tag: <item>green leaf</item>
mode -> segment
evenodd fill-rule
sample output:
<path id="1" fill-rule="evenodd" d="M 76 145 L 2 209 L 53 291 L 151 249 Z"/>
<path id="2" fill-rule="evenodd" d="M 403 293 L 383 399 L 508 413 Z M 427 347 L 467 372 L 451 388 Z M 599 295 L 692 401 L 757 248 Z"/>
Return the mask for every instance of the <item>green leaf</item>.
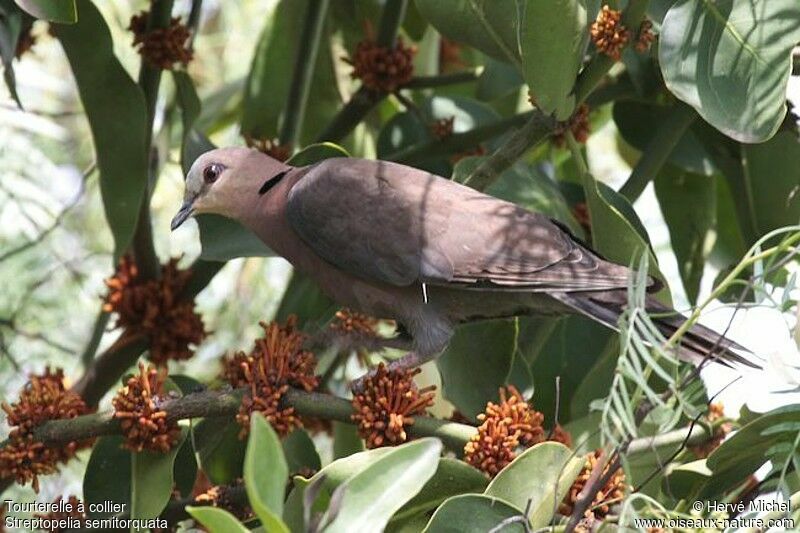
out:
<path id="1" fill-rule="evenodd" d="M 526 0 L 519 3 L 522 12 L 519 37 L 524 77 L 539 108 L 547 114 L 554 114 L 558 120 L 567 120 L 575 109 L 575 98 L 572 89 L 581 65 L 588 38 L 586 8 L 582 0 Z"/>
<path id="2" fill-rule="evenodd" d="M 63 47 L 71 66 L 85 110 L 94 142 L 98 169 L 100 174 L 100 187 L 107 220 L 114 237 L 116 258 L 126 251 L 133 235 L 148 178 L 147 158 L 148 148 L 145 144 L 147 136 L 147 112 L 143 94 L 139 87 L 131 78 L 114 54 L 111 34 L 102 16 L 90 0 L 78 0 L 80 19 L 76 24 L 52 26 Z"/>
<path id="3" fill-rule="evenodd" d="M 194 438 L 199 463 L 202 469 L 213 484 L 220 485 L 228 484 L 242 476 L 245 451 L 245 442 L 238 438 L 241 427 L 235 420 L 215 418 L 205 418 L 194 427 Z"/>
<path id="4" fill-rule="evenodd" d="M 209 139 L 194 127 L 201 111 L 201 104 L 194 85 L 188 73 L 181 71 L 172 71 L 173 78 L 176 88 L 177 99 L 182 111 L 182 120 L 183 134 L 181 146 L 181 165 L 184 175 L 188 173 L 193 162 L 202 154 L 215 148 Z"/>
<path id="5" fill-rule="evenodd" d="M 469 418 L 473 418 L 484 409 L 487 401 L 496 400 L 498 388 L 504 385 L 511 369 L 516 348 L 517 326 L 515 320 L 495 320 L 462 325 L 458 328 L 444 353 L 435 361 L 442 377 L 442 388 L 444 397 L 454 404 L 460 412 Z"/>
<path id="6" fill-rule="evenodd" d="M 2 63 L 4 71 L 4 80 L 11 96 L 22 109 L 22 104 L 19 98 L 16 88 L 16 83 L 13 66 L 13 62 L 15 58 L 18 40 L 22 30 L 23 22 L 23 14 L 16 6 L 12 0 L 0 0 L 0 59 Z"/>
<path id="7" fill-rule="evenodd" d="M 340 459 L 364 451 L 364 445 L 363 441 L 359 435 L 357 429 L 354 425 L 336 421 L 333 421 L 333 455 L 334 459 Z"/>
<path id="8" fill-rule="evenodd" d="M 654 126 L 662 123 L 667 118 L 672 108 L 634 101 L 621 100 L 615 102 L 613 108 L 613 118 L 621 135 L 627 143 L 641 152 L 645 151 L 657 130 Z M 717 172 L 714 163 L 697 134 L 690 128 L 684 135 L 669 155 L 668 161 L 672 164 L 690 172 L 710 176 Z"/>
<path id="9" fill-rule="evenodd" d="M 324 160 L 332 158 L 350 157 L 350 155 L 344 148 L 334 143 L 326 142 L 309 145 L 294 155 L 287 161 L 287 164 L 297 167 L 307 166 L 318 162 Z"/>
<path id="10" fill-rule="evenodd" d="M 280 518 L 283 511 L 283 504 L 286 482 L 288 478 L 288 468 L 278 436 L 260 412 L 254 412 L 251 418 L 250 431 L 244 465 L 244 481 L 249 501 L 255 513 L 259 518 L 266 531 L 289 531 Z"/>
<path id="11" fill-rule="evenodd" d="M 696 304 L 705 264 L 714 244 L 716 233 L 713 231 L 716 223 L 716 195 L 715 178 L 683 172 L 668 166 L 663 169 L 655 179 L 655 189 L 659 204 L 670 232 L 670 239 L 678 264 L 680 275 L 690 303 Z"/>
<path id="12" fill-rule="evenodd" d="M 393 514 L 418 493 L 422 487 L 435 473 L 443 446 L 438 439 L 424 438 L 394 448 L 368 467 L 345 482 L 341 489 L 344 493 L 336 518 L 325 532 L 334 533 L 356 531 L 382 531 Z"/>
<path id="13" fill-rule="evenodd" d="M 295 430 L 285 437 L 282 443 L 283 452 L 287 463 L 289 473 L 297 473 L 305 467 L 313 469 L 315 472 L 321 470 L 321 461 L 313 441 L 306 431 L 297 427 Z"/>
<path id="14" fill-rule="evenodd" d="M 505 520 L 518 516 L 522 516 L 523 512 L 499 498 L 477 494 L 466 494 L 451 497 L 442 504 L 433 515 L 425 528 L 423 533 L 485 533 L 492 530 Z M 522 522 L 516 522 L 503 527 L 502 533 L 520 533 L 527 531 Z"/>
<path id="15" fill-rule="evenodd" d="M 321 513 L 326 509 L 332 494 L 337 487 L 345 481 L 373 464 L 392 450 L 392 448 L 380 448 L 354 454 L 336 460 L 322 469 L 309 480 L 298 483 L 299 478 L 295 478 L 295 485 L 286 501 L 283 518 L 292 531 L 300 531 L 304 530 L 303 513 L 303 500 L 306 486 L 311 483 L 321 482 L 322 486 L 313 505 L 313 513 Z"/>
<path id="16" fill-rule="evenodd" d="M 185 511 L 209 530 L 210 533 L 234 533 L 238 532 L 245 533 L 251 531 L 246 527 L 235 517 L 230 513 L 224 509 L 206 506 L 199 507 L 187 506 Z"/>
<path id="17" fill-rule="evenodd" d="M 706 460 L 703 459 L 679 465 L 669 470 L 666 475 L 662 478 L 662 490 L 679 498 L 689 501 L 696 499 L 702 488 L 708 481 L 713 474 L 706 465 Z"/>
<path id="18" fill-rule="evenodd" d="M 519 71 L 513 66 L 507 63 L 486 57 L 484 68 L 479 77 L 477 83 L 476 94 L 477 98 L 483 101 L 494 101 L 518 92 L 524 81 Z"/>
<path id="19" fill-rule="evenodd" d="M 145 451 L 138 453 L 132 453 L 131 463 L 132 467 L 131 502 L 130 512 L 133 519 L 150 519 L 158 517 L 169 501 L 172 494 L 174 481 L 173 474 L 175 459 L 188 433 L 188 429 L 182 428 L 181 439 L 168 453 Z"/>
<path id="20" fill-rule="evenodd" d="M 740 483 L 770 459 L 766 455 L 767 451 L 775 445 L 782 442 L 793 442 L 797 435 L 796 431 L 777 432 L 770 434 L 765 431 L 785 423 L 800 420 L 800 405 L 788 405 L 764 414 L 744 426 L 712 452 L 706 460 L 706 465 L 713 472 L 708 484 L 704 487 L 701 496 L 706 497 L 719 495 Z"/>
<path id="21" fill-rule="evenodd" d="M 452 496 L 467 493 L 481 493 L 489 482 L 483 473 L 461 461 L 449 458 L 440 458 L 434 474 L 422 488 L 419 493 L 404 505 L 392 518 L 391 523 L 403 521 L 420 514 L 424 514 L 436 508 L 443 502 Z"/>
<path id="22" fill-rule="evenodd" d="M 553 442 L 543 442 L 528 449 L 520 455 L 494 478 L 486 489 L 485 494 L 497 497 L 518 508 L 523 509 L 530 503 L 529 519 L 534 530 L 550 524 L 554 510 L 563 499 L 570 487 L 584 465 L 584 457 L 574 457 L 572 450 L 559 443 Z"/>
<path id="23" fill-rule="evenodd" d="M 292 314 L 297 318 L 297 326 L 307 331 L 311 331 L 323 324 L 327 323 L 339 307 L 327 296 L 321 290 L 316 283 L 308 276 L 298 271 L 294 271 L 282 298 L 275 316 L 276 321 L 283 322 Z"/>
<path id="24" fill-rule="evenodd" d="M 173 474 L 175 487 L 182 497 L 186 498 L 190 497 L 196 480 L 198 468 L 198 463 L 194 451 L 191 434 L 189 438 L 185 438 L 178 452 L 174 462 Z M 170 376 L 173 381 L 176 376 Z"/>
<path id="25" fill-rule="evenodd" d="M 101 504 L 108 501 L 124 505 L 126 509 L 130 509 L 132 476 L 131 453 L 122 447 L 124 440 L 123 436 L 116 435 L 100 438 L 93 448 L 86 469 L 86 473 L 83 480 L 83 495 L 89 518 L 101 518 L 109 516 L 114 513 L 92 511 L 89 504 Z"/>
<path id="26" fill-rule="evenodd" d="M 755 233 L 759 236 L 763 235 L 774 229 L 800 223 L 800 192 L 797 187 L 800 182 L 800 142 L 795 132 L 781 131 L 766 143 L 755 145 L 743 145 L 742 150 L 742 161 L 745 172 L 746 197 L 739 199 L 747 201 L 749 210 L 752 215 Z"/>
<path id="27" fill-rule="evenodd" d="M 742 142 L 752 143 L 766 141 L 776 132 L 786 114 L 785 97 L 791 66 L 791 50 L 800 39 L 800 5 L 794 0 L 753 0 L 745 1 L 723 0 L 679 0 L 669 10 L 664 18 L 659 40 L 659 59 L 667 88 L 680 99 L 693 106 L 702 117 L 725 134 Z"/>
<path id="28" fill-rule="evenodd" d="M 442 34 L 447 37 L 471 46 L 497 59 L 505 61 L 519 61 L 519 54 L 517 36 L 518 29 L 516 0 L 416 0 L 416 5 L 421 14 Z"/>
<path id="29" fill-rule="evenodd" d="M 15 0 L 16 3 L 25 11 L 38 19 L 59 23 L 70 24 L 77 22 L 78 19 L 75 0 Z"/>
<path id="30" fill-rule="evenodd" d="M 243 133 L 259 138 L 273 138 L 277 136 L 291 84 L 291 74 L 294 70 L 300 34 L 309 0 L 283 0 L 278 3 L 270 3 L 269 8 L 259 15 L 266 22 L 259 40 L 245 87 L 241 128 Z M 327 37 L 323 37 L 315 67 L 302 132 L 301 143 L 307 143 L 314 139 L 336 114 L 342 102 L 337 86 L 333 57 Z"/>

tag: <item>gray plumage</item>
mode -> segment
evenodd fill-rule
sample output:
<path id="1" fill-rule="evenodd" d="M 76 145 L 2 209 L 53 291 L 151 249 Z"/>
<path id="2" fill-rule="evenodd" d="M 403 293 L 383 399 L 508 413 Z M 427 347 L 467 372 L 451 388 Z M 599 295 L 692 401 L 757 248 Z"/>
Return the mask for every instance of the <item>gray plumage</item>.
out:
<path id="1" fill-rule="evenodd" d="M 445 348 L 457 324 L 474 320 L 529 314 L 581 313 L 614 328 L 627 300 L 628 268 L 607 261 L 571 236 L 561 225 L 540 214 L 420 170 L 389 162 L 339 158 L 300 168 L 292 168 L 253 150 L 236 148 L 211 151 L 197 159 L 187 177 L 185 204 L 173 222 L 173 229 L 194 212 L 213 212 L 239 220 L 277 252 L 318 282 L 322 289 L 341 304 L 372 315 L 397 320 L 410 335 L 412 352 L 402 360 L 402 365 L 416 365 L 435 356 Z M 719 360 L 749 364 L 748 360 L 735 352 L 743 348 L 701 326 L 692 327 L 678 352 L 683 358 L 697 362 L 719 346 Z M 676 314 L 654 320 L 667 337 L 682 323 L 682 317 Z M 672 312 L 652 298 L 647 298 L 648 311 Z M 212 181 L 208 179 L 212 167 L 220 172 Z"/>

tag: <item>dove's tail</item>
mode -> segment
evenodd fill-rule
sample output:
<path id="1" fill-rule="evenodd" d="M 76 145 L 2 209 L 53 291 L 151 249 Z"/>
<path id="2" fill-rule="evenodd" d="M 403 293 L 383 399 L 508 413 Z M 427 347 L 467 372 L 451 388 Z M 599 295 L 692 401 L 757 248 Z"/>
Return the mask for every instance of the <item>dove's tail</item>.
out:
<path id="1" fill-rule="evenodd" d="M 759 364 L 752 361 L 754 354 L 742 346 L 704 326 L 695 323 L 683 336 L 678 347 L 678 357 L 696 365 L 708 360 L 728 366 L 738 364 L 754 368 L 762 368 Z M 619 330 L 618 319 L 627 306 L 627 295 L 625 290 L 618 291 L 586 292 L 572 292 L 550 293 L 553 297 L 574 310 L 611 328 Z M 649 295 L 645 303 L 647 312 L 655 325 L 664 337 L 668 338 L 680 328 L 685 321 L 685 317 L 676 311 L 662 304 Z"/>

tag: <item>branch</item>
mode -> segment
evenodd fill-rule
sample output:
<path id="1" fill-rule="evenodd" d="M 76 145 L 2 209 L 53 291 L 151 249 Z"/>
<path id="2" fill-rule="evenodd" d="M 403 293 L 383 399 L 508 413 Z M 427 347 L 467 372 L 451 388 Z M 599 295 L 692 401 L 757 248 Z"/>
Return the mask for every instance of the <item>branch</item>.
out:
<path id="1" fill-rule="evenodd" d="M 311 0 L 307 5 L 303 29 L 299 37 L 299 46 L 290 88 L 286 104 L 286 111 L 280 134 L 281 143 L 294 146 L 298 145 L 304 119 L 314 71 L 316 66 L 319 47 L 324 28 L 325 19 L 329 4 L 329 0 Z"/>
<path id="2" fill-rule="evenodd" d="M 667 161 L 670 155 L 698 116 L 693 108 L 680 102 L 673 106 L 666 120 L 658 126 L 656 133 L 650 141 L 638 162 L 632 171 L 629 178 L 621 188 L 619 192 L 626 197 L 632 203 L 639 197 L 647 185 L 658 173 Z"/>
<path id="3" fill-rule="evenodd" d="M 430 76 L 420 76 L 412 78 L 411 81 L 402 87 L 404 89 L 421 89 L 434 88 L 476 81 L 480 75 L 480 71 L 476 69 L 459 72 Z"/>

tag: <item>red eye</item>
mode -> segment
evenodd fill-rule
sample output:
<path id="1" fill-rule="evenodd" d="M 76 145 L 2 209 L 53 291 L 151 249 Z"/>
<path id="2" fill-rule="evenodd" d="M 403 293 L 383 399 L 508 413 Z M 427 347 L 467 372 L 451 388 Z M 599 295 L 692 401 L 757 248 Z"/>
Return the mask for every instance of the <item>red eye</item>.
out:
<path id="1" fill-rule="evenodd" d="M 209 184 L 215 182 L 218 177 L 222 173 L 223 169 L 222 165 L 215 163 L 213 163 L 204 168 L 203 173 L 203 177 L 205 182 Z"/>

